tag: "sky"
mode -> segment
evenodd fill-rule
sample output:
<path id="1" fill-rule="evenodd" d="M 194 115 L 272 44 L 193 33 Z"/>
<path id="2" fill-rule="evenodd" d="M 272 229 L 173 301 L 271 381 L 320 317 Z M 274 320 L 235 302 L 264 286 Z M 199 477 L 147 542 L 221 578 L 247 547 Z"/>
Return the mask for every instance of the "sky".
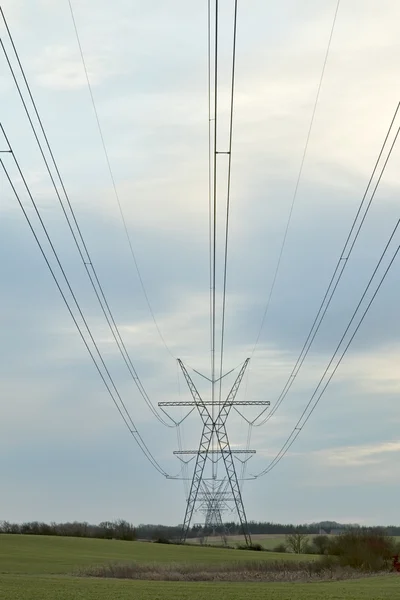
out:
<path id="1" fill-rule="evenodd" d="M 90 255 L 132 361 L 153 403 L 191 399 L 176 358 L 210 377 L 209 302 L 207 25 L 207 2 L 74 0 L 72 4 L 113 175 L 139 270 L 162 340 L 151 315 L 130 250 L 101 143 L 67 0 L 3 0 L 2 6 Z M 305 147 L 337 0 L 239 0 L 233 132 L 230 223 L 224 366 L 227 371 L 253 356 L 237 398 L 276 401 L 300 353 L 341 252 L 400 96 L 399 3 L 395 0 L 341 0 L 284 252 L 264 326 L 252 355 L 273 279 Z M 96 371 L 42 257 L 3 171 L 0 176 L 0 468 L 2 485 L 0 520 L 89 521 L 124 518 L 135 523 L 180 523 L 184 516 L 185 490 L 182 481 L 163 477 L 150 465 L 130 435 Z M 399 258 L 392 268 L 336 374 L 303 430 L 282 461 L 265 476 L 244 482 L 243 495 L 248 519 L 301 523 L 327 519 L 364 524 L 398 524 L 399 464 L 400 321 L 399 316 Z M 0 57 L 0 118 L 63 265 L 112 376 L 146 444 L 167 473 L 177 476 L 182 467 L 172 452 L 178 448 L 176 431 L 159 423 L 146 406 L 128 372 L 100 310 L 32 134 L 3 53 Z M 264 426 L 252 429 L 251 447 L 257 451 L 248 464 L 248 477 L 264 470 L 290 434 L 330 360 L 399 217 L 400 147 L 396 145 L 331 305 L 299 375 L 281 406 Z M 219 147 L 223 152 L 228 146 L 229 84 L 233 1 L 223 0 L 220 14 Z M 226 200 L 226 156 L 218 157 L 217 300 L 217 339 L 221 324 L 224 207 Z M 1 155 L 35 228 L 39 225 L 10 154 Z M 231 444 L 236 449 L 246 448 L 247 424 L 233 412 L 228 421 Z M 200 422 L 193 414 L 184 422 L 182 445 L 190 450 L 199 446 Z M 210 399 L 208 382 L 190 371 L 202 397 Z M 239 369 L 224 378 L 223 394 L 227 394 Z M 2 23 L 0 37 L 11 51 Z M 399 230 L 391 247 L 392 255 L 400 240 Z"/>

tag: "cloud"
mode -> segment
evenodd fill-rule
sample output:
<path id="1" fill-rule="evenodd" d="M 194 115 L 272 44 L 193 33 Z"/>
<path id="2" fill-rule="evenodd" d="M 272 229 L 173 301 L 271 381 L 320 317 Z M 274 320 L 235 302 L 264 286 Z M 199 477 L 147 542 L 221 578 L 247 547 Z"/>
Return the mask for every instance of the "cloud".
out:
<path id="1" fill-rule="evenodd" d="M 60 45 L 58 46 L 49 46 L 44 49 L 41 56 L 35 58 L 34 66 L 36 73 L 36 80 L 40 85 L 58 90 L 72 90 L 87 86 L 87 82 L 82 63 L 76 55 L 76 51 L 70 47 Z M 95 86 L 106 79 L 107 74 L 103 67 L 101 57 L 95 58 L 91 57 L 88 62 L 87 67 L 91 84 Z"/>
<path id="2" fill-rule="evenodd" d="M 341 468 L 363 467 L 371 464 L 375 465 L 380 464 L 385 462 L 387 454 L 397 453 L 400 449 L 400 441 L 393 441 L 391 442 L 384 442 L 367 446 L 349 446 L 342 448 L 336 448 L 322 451 L 318 454 L 319 458 L 325 462 L 330 466 Z"/>
<path id="3" fill-rule="evenodd" d="M 383 347 L 377 352 L 366 352 L 349 358 L 349 360 L 345 361 L 339 375 L 339 378 L 346 378 L 349 382 L 353 382 L 362 392 L 369 395 L 392 394 L 397 394 L 400 390 L 400 375 L 398 367 L 400 358 L 400 350 L 398 346 L 394 344 L 388 347 Z"/>
<path id="4" fill-rule="evenodd" d="M 74 7 L 111 163 L 142 277 L 159 326 L 172 353 L 209 376 L 208 140 L 206 21 L 205 5 L 151 2 L 145 6 L 126 0 L 112 4 L 85 0 Z M 96 373 L 12 197 L 1 178 L 0 249 L 1 312 L 0 379 L 2 386 L 0 460 L 7 488 L 3 503 L 6 518 L 102 519 L 120 515 L 138 521 L 181 521 L 184 501 L 178 483 L 159 480 L 133 443 Z M 398 98 L 396 52 L 398 3 L 385 1 L 384 10 L 369 2 L 341 5 L 305 165 L 281 267 L 267 319 L 238 397 L 276 401 L 300 352 L 343 245 Z M 231 212 L 224 368 L 236 367 L 252 352 L 270 289 L 296 181 L 334 10 L 334 3 L 280 4 L 256 1 L 240 7 L 232 164 Z M 396 474 L 398 373 L 398 282 L 393 270 L 315 413 L 284 460 L 266 477 L 245 486 L 250 518 L 296 521 L 323 518 L 367 522 L 396 518 L 392 500 Z M 173 359 L 165 350 L 149 313 L 124 234 L 96 127 L 67 5 L 24 1 L 4 3 L 74 209 L 104 289 L 135 366 L 154 403 L 191 397 Z M 265 427 L 253 430 L 252 447 L 258 450 L 247 472 L 258 472 L 274 457 L 299 417 L 342 334 L 398 214 L 397 148 L 328 314 L 299 375 L 285 402 Z M 178 447 L 175 434 L 156 423 L 137 391 L 111 337 L 65 223 L 12 86 L 6 82 L 0 88 L 4 122 L 62 260 L 112 374 L 153 452 L 171 473 L 180 467 L 171 452 Z M 229 29 L 222 38 L 219 142 L 224 148 L 229 110 Z M 220 156 L 217 276 L 217 306 L 221 308 L 226 166 Z M 233 411 L 229 422 L 232 445 L 246 447 L 247 427 Z M 185 423 L 185 446 L 197 447 L 200 424 L 193 414 Z M 210 397 L 207 382 L 190 370 L 201 394 Z M 224 380 L 222 393 L 227 394 L 237 374 L 237 369 Z M 379 487 L 381 515 L 376 513 L 377 493 L 372 486 Z M 157 504 L 159 495 L 174 501 Z M 292 497 L 298 498 L 294 517 Z M 137 494 L 138 479 L 143 493 Z"/>

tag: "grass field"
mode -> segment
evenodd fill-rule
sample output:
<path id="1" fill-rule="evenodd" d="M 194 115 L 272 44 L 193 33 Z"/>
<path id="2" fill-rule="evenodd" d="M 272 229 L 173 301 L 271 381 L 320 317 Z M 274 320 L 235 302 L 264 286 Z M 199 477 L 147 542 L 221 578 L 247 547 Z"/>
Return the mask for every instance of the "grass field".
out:
<path id="1" fill-rule="evenodd" d="M 285 543 L 285 535 L 275 534 L 252 534 L 252 542 L 261 544 L 265 549 L 271 550 L 279 544 Z M 228 545 L 236 546 L 238 544 L 243 544 L 243 536 L 239 535 L 232 535 L 227 537 L 227 541 Z M 207 539 L 207 544 L 213 545 L 214 544 L 221 544 L 221 538 L 218 536 L 209 536 Z M 200 544 L 200 540 L 197 538 L 189 539 L 189 543 L 196 544 Z M 315 536 L 309 536 L 310 539 Z"/>
<path id="2" fill-rule="evenodd" d="M 7 575 L 0 578 L 0 597 L 4 600 L 170 600 L 322 600 L 398 600 L 400 596 L 400 582 L 395 576 L 391 576 L 337 583 L 291 584 L 223 583 L 203 583 L 139 581 L 82 579 L 67 577 L 44 577 Z"/>
<path id="3" fill-rule="evenodd" d="M 285 543 L 286 534 L 252 534 L 252 542 L 261 544 L 265 549 L 271 550 L 280 544 Z M 235 546 L 243 543 L 243 536 L 239 535 L 226 536 L 228 545 Z M 207 545 L 221 544 L 221 538 L 218 536 L 209 536 L 207 539 Z M 200 540 L 197 538 L 189 539 L 189 543 L 196 544 L 200 544 Z M 308 536 L 310 543 L 315 535 L 309 535 Z M 400 542 L 400 537 L 393 536 L 396 541 Z"/>
<path id="4" fill-rule="evenodd" d="M 85 578 L 72 576 L 79 567 L 115 561 L 172 562 L 225 562 L 231 560 L 254 560 L 254 552 L 213 548 L 185 547 L 155 544 L 64 538 L 0 535 L 0 600 L 129 600 L 247 600 L 320 600 L 400 600 L 400 577 L 395 575 L 358 580 L 323 583 L 292 584 L 280 583 L 232 583 L 135 581 Z M 285 558 L 291 555 L 275 555 L 271 553 L 257 553 L 257 559 Z"/>
<path id="5" fill-rule="evenodd" d="M 49 574 L 57 574 L 70 573 L 84 566 L 117 561 L 130 561 L 168 563 L 175 562 L 179 563 L 192 562 L 200 563 L 254 560 L 255 552 L 194 546 L 182 546 L 158 544 L 143 542 L 122 542 L 114 540 L 87 539 L 39 536 L 7 535 L 2 534 L 0 538 L 0 573 Z M 261 552 L 256 554 L 257 559 L 264 560 L 282 559 L 282 554 Z M 309 556 L 298 556 L 289 554 L 284 556 L 289 559 L 296 560 L 309 560 Z"/>

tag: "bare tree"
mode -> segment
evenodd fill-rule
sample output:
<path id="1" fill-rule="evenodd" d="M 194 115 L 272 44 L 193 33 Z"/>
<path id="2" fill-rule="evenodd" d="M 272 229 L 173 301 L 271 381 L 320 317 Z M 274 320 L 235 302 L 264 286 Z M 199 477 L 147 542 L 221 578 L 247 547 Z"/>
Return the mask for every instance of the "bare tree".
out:
<path id="1" fill-rule="evenodd" d="M 302 533 L 292 533 L 285 536 L 286 545 L 292 552 L 297 554 L 301 554 L 305 548 L 308 540 L 308 534 Z"/>

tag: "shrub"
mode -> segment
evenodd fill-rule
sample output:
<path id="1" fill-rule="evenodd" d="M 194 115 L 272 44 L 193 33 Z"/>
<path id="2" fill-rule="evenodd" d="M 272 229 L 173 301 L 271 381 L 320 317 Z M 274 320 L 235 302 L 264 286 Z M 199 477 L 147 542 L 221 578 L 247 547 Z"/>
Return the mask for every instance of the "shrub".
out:
<path id="1" fill-rule="evenodd" d="M 155 540 L 154 539 L 154 543 L 165 544 L 171 544 L 171 541 L 168 539 L 164 537 L 160 537 Z"/>
<path id="2" fill-rule="evenodd" d="M 283 543 L 281 543 L 279 544 L 273 548 L 273 551 L 279 553 L 286 553 L 287 551 L 286 545 Z"/>
<path id="3" fill-rule="evenodd" d="M 323 555 L 324 555 L 328 554 L 329 550 L 330 538 L 326 535 L 317 535 L 312 539 L 312 543 L 316 550 L 316 553 Z"/>
<path id="4" fill-rule="evenodd" d="M 266 549 L 259 543 L 254 543 L 249 546 L 249 549 L 256 551 L 263 551 Z"/>
<path id="5" fill-rule="evenodd" d="M 255 543 L 253 544 L 248 545 L 244 544 L 241 544 L 237 546 L 237 549 L 244 550 L 261 551 L 265 551 L 265 548 L 259 543 Z"/>
<path id="6" fill-rule="evenodd" d="M 311 543 L 308 542 L 308 541 L 303 545 L 302 549 L 302 553 L 305 554 L 311 554 L 313 555 L 318 554 L 318 551 L 316 547 Z"/>
<path id="7" fill-rule="evenodd" d="M 394 554 L 395 545 L 393 539 L 376 530 L 351 530 L 330 540 L 329 549 L 330 554 L 337 557 L 339 564 L 366 571 L 379 571 L 388 568 L 391 559 Z"/>
<path id="8" fill-rule="evenodd" d="M 323 565 L 323 561 L 329 558 L 324 556 L 322 560 L 301 562 L 280 560 L 273 561 L 251 560 L 223 563 L 167 563 L 125 563 L 105 564 L 89 567 L 77 573 L 79 576 L 168 581 L 233 581 L 266 581 L 274 582 L 283 581 L 291 582 L 300 581 L 318 581 L 347 579 L 353 577 L 360 577 L 360 573 L 348 567 L 344 568 L 332 561 Z"/>

